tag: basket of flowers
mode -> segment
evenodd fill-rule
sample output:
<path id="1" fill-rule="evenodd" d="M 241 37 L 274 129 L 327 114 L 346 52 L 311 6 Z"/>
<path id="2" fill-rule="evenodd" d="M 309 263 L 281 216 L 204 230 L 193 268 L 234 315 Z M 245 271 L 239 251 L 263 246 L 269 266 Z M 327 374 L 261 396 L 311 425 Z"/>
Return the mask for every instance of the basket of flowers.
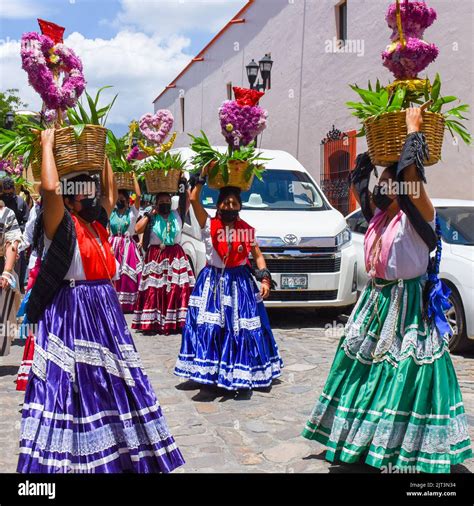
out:
<path id="1" fill-rule="evenodd" d="M 233 186 L 245 191 L 249 190 L 255 176 L 261 180 L 264 169 L 263 163 L 267 161 L 256 148 L 256 143 L 255 139 L 266 127 L 267 112 L 256 104 L 264 93 L 254 90 L 234 87 L 235 100 L 226 100 L 219 109 L 219 116 L 222 132 L 228 145 L 227 150 L 223 152 L 211 146 L 206 134 L 202 131 L 200 136 L 190 135 L 192 142 L 190 147 L 197 154 L 191 159 L 197 173 L 205 167 L 209 166 L 208 179 L 209 188 L 219 189 L 226 186 Z"/>
<path id="2" fill-rule="evenodd" d="M 41 171 L 41 150 L 38 132 L 42 128 L 54 126 L 56 130 L 55 137 L 54 152 L 56 165 L 59 176 L 78 171 L 98 172 L 103 170 L 105 163 L 105 150 L 107 130 L 105 124 L 107 117 L 116 97 L 107 106 L 99 107 L 98 102 L 101 91 L 109 86 L 101 88 L 94 99 L 87 94 L 88 113 L 79 99 L 85 90 L 85 84 L 82 63 L 73 50 L 65 46 L 63 42 L 64 28 L 39 20 L 42 33 L 30 32 L 23 34 L 21 42 L 21 56 L 23 69 L 27 72 L 29 83 L 42 98 L 43 104 L 40 127 L 36 126 L 36 137 L 25 141 L 30 143 L 29 160 L 35 178 L 39 179 Z M 68 125 L 63 125 L 67 118 Z"/>
<path id="3" fill-rule="evenodd" d="M 179 153 L 162 152 L 148 157 L 140 163 L 139 170 L 145 181 L 148 194 L 154 194 L 163 192 L 170 193 L 177 193 L 179 182 L 185 163 L 181 158 Z"/>
<path id="4" fill-rule="evenodd" d="M 125 155 L 127 148 L 126 144 L 127 140 L 126 136 L 118 139 L 112 131 L 107 132 L 108 142 L 106 148 L 107 156 L 112 166 L 113 174 L 117 189 L 132 191 L 135 189 L 134 178 L 134 168 L 132 164 L 132 159 Z"/>
<path id="5" fill-rule="evenodd" d="M 469 105 L 461 104 L 443 111 L 445 105 L 458 100 L 456 96 L 441 96 L 441 77 L 437 74 L 432 84 L 428 78 L 419 79 L 417 74 L 427 67 L 438 55 L 438 48 L 422 39 L 424 30 L 431 25 L 436 18 L 436 11 L 422 2 L 416 1 L 410 2 L 397 0 L 394 4 L 390 5 L 386 17 L 389 27 L 393 30 L 391 38 L 392 42 L 382 54 L 383 63 L 395 76 L 395 81 L 382 87 L 378 79 L 374 88 L 369 81 L 367 90 L 351 84 L 351 88 L 361 97 L 361 102 L 347 102 L 348 107 L 353 109 L 353 114 L 360 119 L 363 125 L 358 135 L 366 135 L 370 159 L 375 165 L 388 166 L 398 161 L 407 135 L 407 129 L 405 119 L 407 108 L 419 105 L 423 111 L 423 120 L 421 131 L 425 136 L 428 147 L 429 156 L 424 165 L 432 165 L 440 161 L 445 127 L 453 136 L 457 134 L 468 145 L 471 141 L 471 136 L 462 121 L 467 119 L 463 114 L 468 111 Z"/>
<path id="6" fill-rule="evenodd" d="M 172 134 L 168 141 L 165 140 L 170 133 L 173 126 L 174 120 L 172 113 L 168 110 L 157 110 L 154 115 L 149 113 L 142 116 L 138 122 L 138 126 L 143 139 L 138 141 L 135 152 L 131 151 L 130 155 L 140 159 L 139 151 L 144 154 L 145 158 L 136 164 L 139 171 L 140 178 L 145 180 L 147 192 L 152 194 L 161 192 L 172 193 L 177 193 L 179 182 L 185 163 L 181 158 L 179 153 L 171 154 L 169 151 L 172 147 L 176 138 L 176 131 Z"/>

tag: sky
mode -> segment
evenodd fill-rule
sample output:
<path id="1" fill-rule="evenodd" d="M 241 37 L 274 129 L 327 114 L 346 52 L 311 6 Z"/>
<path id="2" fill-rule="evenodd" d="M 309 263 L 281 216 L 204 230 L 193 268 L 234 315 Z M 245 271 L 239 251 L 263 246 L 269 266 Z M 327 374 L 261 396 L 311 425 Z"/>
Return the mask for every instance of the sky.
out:
<path id="1" fill-rule="evenodd" d="M 247 0 L 0 0 L 0 91 L 18 87 L 21 97 L 28 105 L 29 110 L 41 110 L 41 98 L 28 84 L 26 72 L 21 69 L 20 42 L 22 33 L 30 31 L 40 31 L 36 18 L 48 20 L 65 27 L 65 44 L 74 50 L 82 60 L 89 94 L 94 95 L 97 89 L 105 85 L 113 85 L 112 89 L 104 91 L 102 95 L 104 106 L 118 92 L 118 98 L 110 114 L 107 126 L 120 135 L 125 133 L 131 120 L 153 110 L 152 101 L 162 90 L 236 13 L 246 4 Z"/>

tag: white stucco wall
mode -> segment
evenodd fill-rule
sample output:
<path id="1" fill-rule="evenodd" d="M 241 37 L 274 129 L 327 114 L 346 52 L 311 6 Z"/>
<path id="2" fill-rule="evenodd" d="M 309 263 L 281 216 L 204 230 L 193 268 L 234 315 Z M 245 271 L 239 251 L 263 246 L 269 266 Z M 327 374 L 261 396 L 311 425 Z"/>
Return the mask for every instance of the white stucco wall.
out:
<path id="1" fill-rule="evenodd" d="M 185 96 L 185 130 L 196 135 L 202 128 L 213 143 L 223 144 L 217 114 L 218 108 L 226 96 L 226 83 L 230 81 L 235 85 L 249 87 L 244 67 L 253 57 L 257 62 L 266 52 L 271 52 L 274 63 L 272 74 L 272 88 L 260 102 L 269 112 L 269 126 L 259 140 L 262 147 L 286 150 L 298 158 L 319 181 L 320 169 L 320 142 L 333 124 L 342 131 L 358 128 L 357 120 L 345 106 L 345 101 L 358 99 L 347 84 L 355 83 L 365 87 L 368 80 L 375 82 L 377 76 L 385 85 L 394 78 L 382 65 L 381 52 L 389 42 L 390 31 L 384 19 L 389 0 L 348 0 L 348 38 L 363 44 L 363 56 L 353 53 L 326 53 L 326 41 L 336 36 L 336 0 L 256 0 L 243 15 L 245 23 L 232 25 L 211 46 L 204 56 L 204 61 L 194 63 L 178 80 L 176 88 L 168 89 L 155 103 L 155 109 L 169 108 L 176 117 L 176 129 L 181 130 L 179 95 Z M 427 68 L 427 74 L 432 79 L 438 71 L 442 79 L 442 94 L 459 96 L 463 103 L 474 105 L 474 62 L 473 41 L 474 3 L 470 0 L 429 0 L 428 4 L 438 11 L 438 19 L 425 33 L 425 39 L 438 45 L 440 52 L 437 60 Z M 473 148 L 460 143 L 456 146 L 448 132 L 445 137 L 442 162 L 427 169 L 430 194 L 434 197 L 474 198 Z M 184 146 L 190 142 L 186 133 L 179 133 L 176 146 Z M 357 152 L 366 150 L 365 139 L 358 139 Z"/>

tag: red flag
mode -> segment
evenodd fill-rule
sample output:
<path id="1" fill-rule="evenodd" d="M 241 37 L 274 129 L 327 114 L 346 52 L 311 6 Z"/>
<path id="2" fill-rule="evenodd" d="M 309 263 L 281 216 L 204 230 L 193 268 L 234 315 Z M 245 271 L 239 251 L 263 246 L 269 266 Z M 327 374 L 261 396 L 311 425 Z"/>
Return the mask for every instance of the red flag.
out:
<path id="1" fill-rule="evenodd" d="M 246 105 L 255 106 L 258 102 L 260 98 L 264 95 L 264 93 L 253 89 L 242 88 L 238 87 L 233 87 L 235 98 L 238 105 L 242 107 Z"/>
<path id="2" fill-rule="evenodd" d="M 38 19 L 38 21 L 42 34 L 50 38 L 55 44 L 59 43 L 63 43 L 63 35 L 65 28 L 50 22 L 44 20 Z"/>

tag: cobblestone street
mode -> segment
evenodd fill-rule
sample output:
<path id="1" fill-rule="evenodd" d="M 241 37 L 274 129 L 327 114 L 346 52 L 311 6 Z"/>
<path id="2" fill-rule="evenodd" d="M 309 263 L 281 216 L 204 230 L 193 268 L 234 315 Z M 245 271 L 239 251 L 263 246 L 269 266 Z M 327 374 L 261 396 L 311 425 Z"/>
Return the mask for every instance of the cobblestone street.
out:
<path id="1" fill-rule="evenodd" d="M 282 375 L 269 391 L 255 391 L 237 396 L 215 388 L 202 388 L 196 384 L 181 380 L 172 374 L 180 343 L 180 336 L 134 336 L 145 368 L 157 393 L 173 435 L 186 460 L 186 465 L 176 472 L 379 472 L 367 465 L 332 465 L 324 460 L 324 448 L 317 443 L 304 440 L 299 435 L 326 378 L 335 351 L 342 326 L 336 330 L 325 330 L 325 324 L 332 324 L 333 318 L 311 310 L 270 310 L 270 318 L 285 365 Z M 24 393 L 16 391 L 14 382 L 23 349 L 16 341 L 8 357 L 0 358 L 0 468 L 2 472 L 14 472 L 18 455 L 18 437 L 21 405 Z M 471 437 L 474 441 L 474 354 L 467 356 L 453 356 L 468 416 Z M 453 468 L 454 472 L 474 472 L 474 464 L 473 460 Z"/>

